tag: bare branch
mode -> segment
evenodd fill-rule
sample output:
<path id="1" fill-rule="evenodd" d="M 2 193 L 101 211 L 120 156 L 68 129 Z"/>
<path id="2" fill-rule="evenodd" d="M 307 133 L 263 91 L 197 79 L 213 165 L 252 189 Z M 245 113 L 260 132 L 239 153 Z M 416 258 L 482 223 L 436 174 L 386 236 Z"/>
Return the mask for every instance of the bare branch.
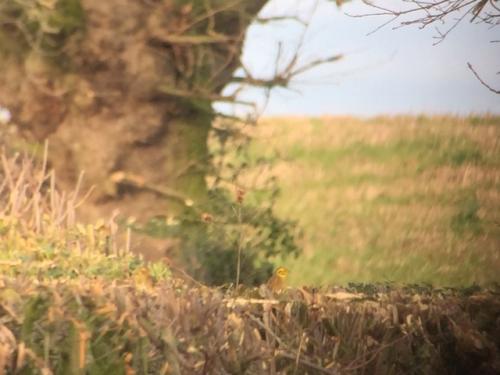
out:
<path id="1" fill-rule="evenodd" d="M 468 67 L 479 81 L 481 84 L 487 88 L 492 92 L 496 94 L 500 94 L 500 90 L 497 90 L 493 88 L 484 81 L 475 70 L 472 65 L 468 62 L 467 65 Z"/>
<path id="2" fill-rule="evenodd" d="M 418 25 L 422 29 L 430 25 L 436 24 L 445 25 L 453 17 L 444 31 L 436 27 L 437 36 L 434 45 L 441 43 L 463 20 L 470 16 L 470 22 L 476 24 L 484 23 L 488 25 L 492 28 L 500 25 L 500 8 L 497 4 L 499 0 L 401 0 L 398 4 L 410 4 L 404 9 L 399 8 L 397 9 L 384 7 L 380 5 L 374 0 L 362 0 L 363 3 L 375 11 L 371 13 L 359 14 L 354 15 L 346 14 L 351 17 L 388 16 L 391 18 L 380 25 L 368 34 L 372 34 L 389 24 L 399 20 L 399 25 L 395 26 L 394 29 L 405 26 L 414 25 Z M 494 89 L 483 80 L 474 69 L 470 63 L 466 64 L 480 82 L 492 92 L 499 94 L 499 90 Z M 491 40 L 492 44 L 499 41 Z"/>
<path id="3" fill-rule="evenodd" d="M 233 95 L 225 96 L 211 93 L 211 92 L 199 90 L 184 90 L 175 88 L 175 87 L 166 84 L 158 86 L 158 90 L 162 93 L 170 96 L 188 99 L 197 99 L 206 100 L 212 102 L 226 102 L 252 107 L 256 106 L 254 102 L 239 100 Z"/>
<path id="4" fill-rule="evenodd" d="M 306 22 L 300 19 L 299 17 L 295 16 L 275 16 L 273 17 L 260 17 L 255 20 L 256 23 L 262 24 L 266 24 L 272 22 L 283 21 L 287 21 L 291 20 L 299 23 L 304 26 L 306 25 Z"/>
<path id="5" fill-rule="evenodd" d="M 404 17 L 409 17 L 409 19 L 402 20 L 397 27 L 419 24 L 421 28 L 437 22 L 444 24 L 447 18 L 455 14 L 461 14 L 447 31 L 441 32 L 438 30 L 440 38 L 444 38 L 459 23 L 468 15 L 472 15 L 470 22 L 475 21 L 488 24 L 492 26 L 498 26 L 500 23 L 500 10 L 496 4 L 496 0 L 413 0 L 401 1 L 401 3 L 408 3 L 413 5 L 405 9 L 387 8 L 368 0 L 361 1 L 376 12 L 360 14 L 346 14 L 351 17 L 388 16 L 392 18 L 376 29 L 377 30 L 386 25 Z"/>
<path id="6" fill-rule="evenodd" d="M 333 55 L 329 57 L 321 59 L 317 59 L 310 62 L 298 68 L 292 72 L 292 75 L 295 76 L 302 74 L 318 66 L 336 62 L 343 58 L 343 54 L 338 54 L 340 55 Z"/>
<path id="7" fill-rule="evenodd" d="M 238 39 L 219 34 L 207 35 L 179 35 L 173 34 L 171 35 L 161 35 L 153 36 L 150 40 L 171 45 L 169 44 L 184 45 L 195 45 L 218 44 L 224 44 L 234 42 Z"/>

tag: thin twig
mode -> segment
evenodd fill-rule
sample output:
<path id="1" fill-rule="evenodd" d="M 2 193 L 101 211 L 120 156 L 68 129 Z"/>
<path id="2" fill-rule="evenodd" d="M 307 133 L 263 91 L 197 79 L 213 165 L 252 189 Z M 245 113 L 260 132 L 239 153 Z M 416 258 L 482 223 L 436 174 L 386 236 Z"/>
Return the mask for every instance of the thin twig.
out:
<path id="1" fill-rule="evenodd" d="M 302 358 L 299 359 L 300 364 L 304 365 L 304 366 L 318 371 L 322 373 L 331 375 L 335 375 L 339 374 L 339 372 L 334 370 L 328 369 L 321 366 L 317 365 L 310 361 L 306 359 Z M 285 358 L 292 360 L 296 360 L 296 356 L 294 354 L 285 352 L 286 351 L 279 351 L 276 353 L 276 357 L 277 356 Z"/>
<path id="2" fill-rule="evenodd" d="M 492 87 L 485 82 L 479 75 L 473 67 L 469 61 L 467 64 L 468 67 L 479 81 L 480 83 L 492 92 L 496 94 L 500 94 L 500 90 L 497 90 Z"/>
<path id="3" fill-rule="evenodd" d="M 238 245 L 237 254 L 237 267 L 236 272 L 237 270 L 236 281 L 236 288 L 238 288 L 240 280 L 241 262 L 241 257 L 243 238 L 243 227 L 241 213 L 241 202 L 238 202 L 237 210 L 236 208 L 235 211 L 238 223 L 239 231 Z"/>

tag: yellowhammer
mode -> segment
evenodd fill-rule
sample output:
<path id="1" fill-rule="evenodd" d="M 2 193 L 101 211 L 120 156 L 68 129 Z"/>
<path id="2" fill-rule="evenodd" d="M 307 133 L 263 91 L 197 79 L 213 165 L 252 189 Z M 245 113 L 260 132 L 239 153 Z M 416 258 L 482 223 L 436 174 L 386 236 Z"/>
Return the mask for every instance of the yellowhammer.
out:
<path id="1" fill-rule="evenodd" d="M 267 284 L 266 284 L 268 289 L 274 292 L 278 292 L 285 288 L 286 286 L 286 279 L 288 275 L 288 271 L 286 268 L 282 267 L 278 267 L 275 271 L 272 277 L 268 280 Z"/>

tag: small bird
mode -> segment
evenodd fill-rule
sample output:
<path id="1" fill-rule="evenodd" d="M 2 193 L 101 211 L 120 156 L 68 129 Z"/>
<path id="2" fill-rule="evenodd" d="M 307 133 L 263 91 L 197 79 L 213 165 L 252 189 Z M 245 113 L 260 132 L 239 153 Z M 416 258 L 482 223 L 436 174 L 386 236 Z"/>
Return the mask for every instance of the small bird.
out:
<path id="1" fill-rule="evenodd" d="M 268 289 L 274 292 L 278 292 L 285 288 L 286 286 L 286 279 L 288 275 L 288 271 L 289 270 L 284 267 L 278 267 L 275 271 L 272 277 L 268 280 L 267 284 L 266 284 Z"/>

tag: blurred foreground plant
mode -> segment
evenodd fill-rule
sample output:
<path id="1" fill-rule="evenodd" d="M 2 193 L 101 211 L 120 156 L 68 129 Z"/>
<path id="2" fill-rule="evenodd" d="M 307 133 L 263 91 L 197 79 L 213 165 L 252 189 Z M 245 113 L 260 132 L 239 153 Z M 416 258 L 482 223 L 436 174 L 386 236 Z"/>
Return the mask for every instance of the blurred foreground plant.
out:
<path id="1" fill-rule="evenodd" d="M 130 230 L 124 234 L 125 239 L 120 246 L 118 239 L 121 234 L 113 216 L 107 221 L 101 220 L 94 224 L 82 224 L 76 221 L 76 208 L 85 201 L 85 196 L 79 197 L 79 184 L 68 194 L 57 190 L 54 171 L 47 171 L 47 156 L 48 148 L 46 143 L 40 166 L 35 158 L 17 153 L 13 154 L 3 149 L 0 155 L 0 272 L 6 276 L 19 276 L 39 279 L 70 279 L 82 276 L 93 277 L 125 278 L 143 263 L 128 250 Z M 160 278 L 166 277 L 164 270 L 156 270 L 155 274 Z"/>
<path id="2" fill-rule="evenodd" d="M 191 276 L 212 285 L 231 283 L 251 285 L 263 284 L 272 274 L 276 260 L 300 254 L 297 242 L 298 229 L 294 221 L 279 218 L 273 209 L 279 193 L 275 178 L 271 176 L 261 181 L 249 181 L 245 174 L 251 168 L 258 166 L 265 168 L 265 161 L 251 159 L 248 149 L 251 138 L 240 130 L 239 124 L 229 121 L 221 123 L 215 128 L 211 143 L 213 161 L 210 181 L 209 198 L 206 203 L 189 207 L 182 216 L 154 218 L 144 227 L 135 229 L 159 237 L 175 237 L 181 239 L 182 247 L 177 254 L 168 254 L 179 261 Z M 238 153 L 238 158 L 233 158 L 232 152 Z"/>

